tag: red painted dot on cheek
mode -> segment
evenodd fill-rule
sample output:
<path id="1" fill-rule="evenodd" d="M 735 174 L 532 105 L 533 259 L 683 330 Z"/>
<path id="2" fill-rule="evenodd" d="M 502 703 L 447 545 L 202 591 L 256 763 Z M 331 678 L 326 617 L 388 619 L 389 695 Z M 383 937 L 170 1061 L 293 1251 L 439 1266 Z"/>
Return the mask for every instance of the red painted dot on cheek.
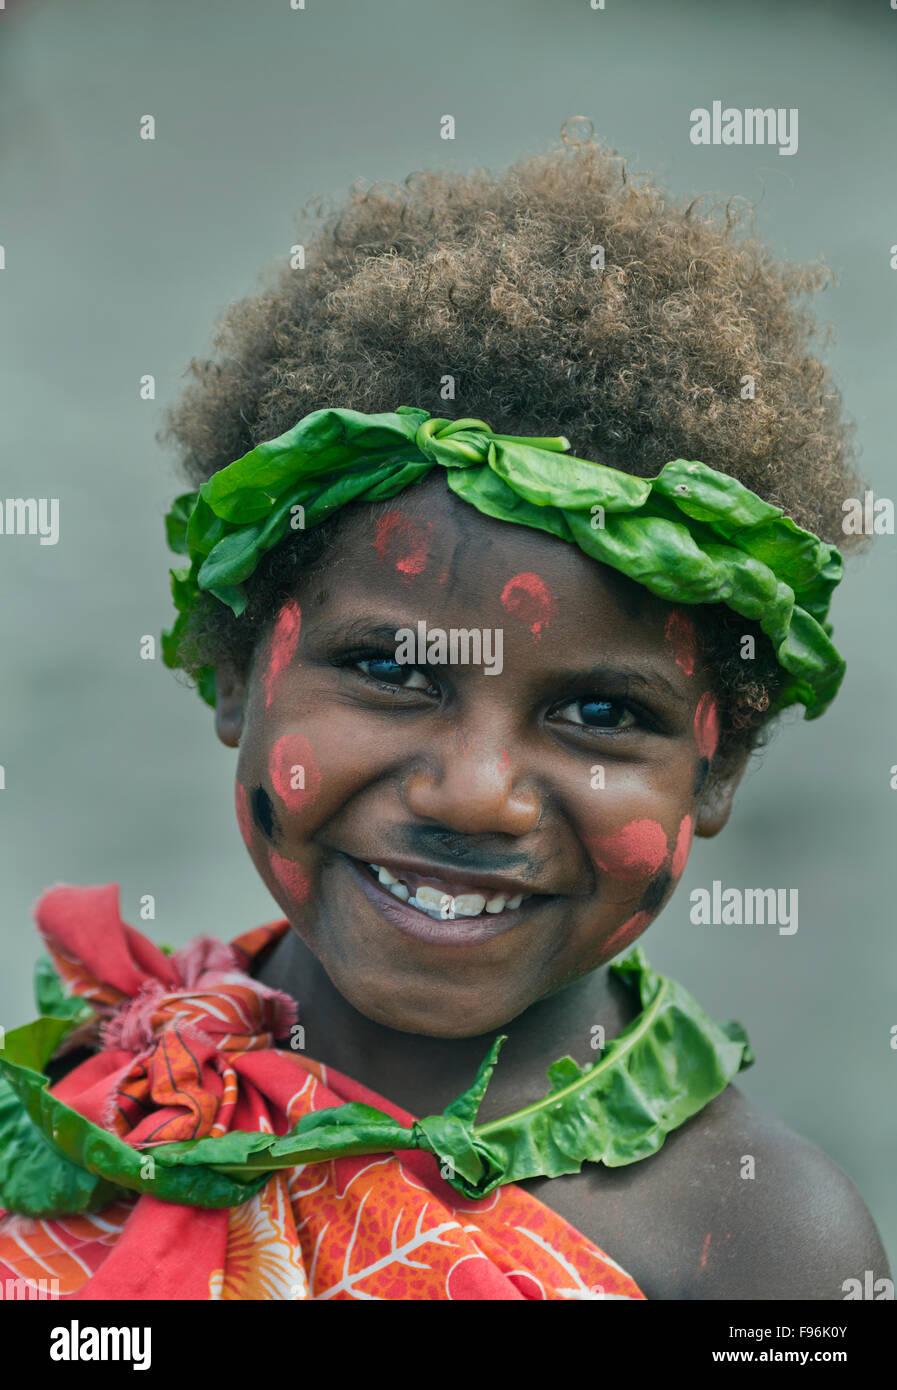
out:
<path id="1" fill-rule="evenodd" d="M 403 512 L 393 509 L 381 516 L 375 524 L 374 546 L 381 562 L 390 558 L 399 572 L 410 578 L 423 572 L 427 563 L 433 528 L 433 523 L 429 521 L 416 521 Z"/>
<path id="2" fill-rule="evenodd" d="M 237 780 L 235 786 L 235 803 L 237 820 L 241 835 L 245 844 L 250 847 L 253 837 L 253 829 L 246 788 Z"/>
<path id="3" fill-rule="evenodd" d="M 301 866 L 294 862 L 286 859 L 278 853 L 273 848 L 269 848 L 268 854 L 270 867 L 275 879 L 285 895 L 296 903 L 302 903 L 308 895 L 309 887 L 309 882 Z"/>
<path id="4" fill-rule="evenodd" d="M 301 608 L 295 600 L 290 599 L 284 605 L 277 618 L 271 640 L 267 666 L 263 675 L 263 681 L 266 693 L 266 708 L 271 705 L 278 679 L 293 662 L 298 645 L 301 627 Z"/>
<path id="5" fill-rule="evenodd" d="M 584 963 L 585 970 L 589 970 L 606 961 L 621 951 L 633 941 L 639 937 L 652 921 L 652 913 L 645 911 L 639 911 L 625 922 L 608 938 L 600 943 Z"/>
<path id="6" fill-rule="evenodd" d="M 299 814 L 314 802 L 320 789 L 321 777 L 310 743 L 304 736 L 297 734 L 287 734 L 278 739 L 272 748 L 269 761 L 269 772 L 272 785 L 276 793 L 290 814 Z"/>
<path id="7" fill-rule="evenodd" d="M 523 572 L 512 577 L 505 585 L 500 596 L 500 601 L 507 612 L 517 617 L 529 627 L 534 639 L 538 641 L 551 621 L 558 614 L 558 604 L 552 591 L 539 574 Z"/>
<path id="8" fill-rule="evenodd" d="M 717 701 L 711 692 L 705 692 L 701 697 L 696 708 L 693 725 L 695 741 L 700 755 L 709 760 L 713 758 L 719 739 L 719 715 Z"/>
<path id="9" fill-rule="evenodd" d="M 603 952 L 607 952 L 609 948 L 616 954 L 622 950 L 645 931 L 652 920 L 652 913 L 645 911 L 639 911 L 631 918 L 626 921 L 603 945 Z"/>
<path id="10" fill-rule="evenodd" d="M 660 823 L 647 819 L 631 821 L 615 834 L 590 841 L 589 846 L 593 859 L 600 869 L 615 878 L 625 881 L 636 881 L 648 877 L 657 872 L 667 856 L 668 848 L 666 833 Z"/>
<path id="11" fill-rule="evenodd" d="M 675 879 L 679 878 L 684 870 L 688 857 L 692 841 L 693 821 L 691 815 L 686 815 L 681 822 L 672 861 L 672 872 Z"/>
<path id="12" fill-rule="evenodd" d="M 676 608 L 668 616 L 665 627 L 665 638 L 672 648 L 675 661 L 685 674 L 690 676 L 694 673 L 697 646 L 695 629 L 691 619 Z"/>

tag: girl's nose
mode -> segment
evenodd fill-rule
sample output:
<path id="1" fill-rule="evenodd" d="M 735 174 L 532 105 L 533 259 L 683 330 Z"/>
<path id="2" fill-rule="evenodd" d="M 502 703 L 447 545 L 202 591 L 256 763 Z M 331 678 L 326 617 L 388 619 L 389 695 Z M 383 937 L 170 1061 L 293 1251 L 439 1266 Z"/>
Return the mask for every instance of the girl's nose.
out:
<path id="1" fill-rule="evenodd" d="M 429 757 L 407 775 L 403 788 L 406 809 L 415 816 L 437 822 L 460 832 L 472 834 L 497 833 L 522 836 L 536 828 L 541 818 L 541 798 L 523 766 L 507 749 L 484 749 L 483 744 L 463 743 Z"/>

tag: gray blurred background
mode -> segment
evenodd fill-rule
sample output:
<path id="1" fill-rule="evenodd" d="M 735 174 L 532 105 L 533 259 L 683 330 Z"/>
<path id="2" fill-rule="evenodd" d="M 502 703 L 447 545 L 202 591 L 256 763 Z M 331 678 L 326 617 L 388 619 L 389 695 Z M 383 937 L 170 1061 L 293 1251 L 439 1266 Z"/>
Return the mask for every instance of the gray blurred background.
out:
<path id="1" fill-rule="evenodd" d="M 586 113 L 601 137 L 681 195 L 711 190 L 757 200 L 758 227 L 779 254 L 807 261 L 822 252 L 840 280 L 818 310 L 837 330 L 830 357 L 858 429 L 865 475 L 876 494 L 894 498 L 894 294 L 889 248 L 897 241 L 893 85 L 897 16 L 887 2 L 735 4 L 608 0 L 602 12 L 583 0 L 310 0 L 298 11 L 285 0 L 9 0 L 0 14 L 0 234 L 7 258 L 0 276 L 0 401 L 3 441 L 0 495 L 60 498 L 60 541 L 54 548 L 25 537 L 0 537 L 0 652 L 2 656 L 0 879 L 2 886 L 0 1023 L 10 1028 L 34 1016 L 30 978 L 39 943 L 29 915 L 36 897 L 53 882 L 120 883 L 123 915 L 159 940 L 179 944 L 200 931 L 228 936 L 280 915 L 249 862 L 233 819 L 233 754 L 214 739 L 211 714 L 160 663 L 139 660 L 138 641 L 171 620 L 162 515 L 180 482 L 153 439 L 191 356 L 208 351 L 214 319 L 300 238 L 298 210 L 314 194 L 340 199 L 354 179 L 399 181 L 419 167 L 499 167 L 556 143 L 564 119 Z M 885 535 L 852 567 L 834 608 L 837 640 L 849 663 L 843 695 L 819 723 L 793 716 L 745 782 L 729 826 L 718 840 L 698 842 L 677 896 L 644 940 L 653 964 L 681 979 L 712 1014 L 745 1022 L 759 1060 L 738 1084 L 833 1157 L 863 1192 L 897 1264 L 895 1169 L 895 999 L 894 844 L 895 544 Z M 799 153 L 789 158 L 767 147 L 693 147 L 689 111 L 719 98 L 725 105 L 799 108 Z M 800 931 L 690 925 L 688 893 L 718 877 L 728 886 L 797 887 Z M 139 897 L 155 894 L 156 922 L 139 922 Z M 155 115 L 156 141 L 138 140 L 138 119 Z M 456 116 L 455 142 L 439 139 L 440 116 Z M 139 399 L 139 378 L 155 376 L 156 400 Z"/>

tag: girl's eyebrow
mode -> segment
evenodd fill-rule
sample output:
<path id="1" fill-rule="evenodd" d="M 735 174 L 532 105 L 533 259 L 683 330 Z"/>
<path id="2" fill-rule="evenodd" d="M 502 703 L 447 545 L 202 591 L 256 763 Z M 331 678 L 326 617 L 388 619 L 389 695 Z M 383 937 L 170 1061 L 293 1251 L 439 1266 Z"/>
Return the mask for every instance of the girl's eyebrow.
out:
<path id="1" fill-rule="evenodd" d="M 672 699 L 681 704 L 689 703 L 688 697 L 681 692 L 664 676 L 652 666 L 647 672 L 633 668 L 624 668 L 606 665 L 599 665 L 586 670 L 557 670 L 552 672 L 552 679 L 571 685 L 582 685 L 594 682 L 611 691 L 614 686 L 622 694 L 628 694 L 630 685 L 635 684 L 647 690 L 659 687 Z"/>
<path id="2" fill-rule="evenodd" d="M 400 629 L 410 627 L 415 630 L 414 622 L 398 621 L 394 624 L 385 623 L 381 618 L 362 617 L 354 620 L 335 620 L 329 623 L 323 623 L 316 629 L 316 636 L 326 644 L 337 643 L 348 643 L 364 641 L 373 642 L 382 642 L 387 645 L 395 646 L 397 641 L 396 634 Z"/>

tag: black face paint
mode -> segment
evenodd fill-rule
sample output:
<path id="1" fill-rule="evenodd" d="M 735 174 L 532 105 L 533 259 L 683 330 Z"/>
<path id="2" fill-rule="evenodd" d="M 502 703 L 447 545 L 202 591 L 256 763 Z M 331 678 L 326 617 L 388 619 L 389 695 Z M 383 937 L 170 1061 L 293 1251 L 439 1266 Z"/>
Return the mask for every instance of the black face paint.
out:
<path id="1" fill-rule="evenodd" d="M 662 871 L 657 874 L 650 882 L 639 905 L 639 912 L 654 913 L 659 909 L 673 882 L 670 872 Z"/>
<path id="2" fill-rule="evenodd" d="M 710 766 L 710 761 L 707 757 L 703 757 L 696 763 L 693 793 L 696 797 L 703 789 L 708 777 Z"/>
<path id="3" fill-rule="evenodd" d="M 254 820 L 266 837 L 270 840 L 274 839 L 275 831 L 273 804 L 264 788 L 260 785 L 254 789 L 251 799 L 251 807 Z"/>

